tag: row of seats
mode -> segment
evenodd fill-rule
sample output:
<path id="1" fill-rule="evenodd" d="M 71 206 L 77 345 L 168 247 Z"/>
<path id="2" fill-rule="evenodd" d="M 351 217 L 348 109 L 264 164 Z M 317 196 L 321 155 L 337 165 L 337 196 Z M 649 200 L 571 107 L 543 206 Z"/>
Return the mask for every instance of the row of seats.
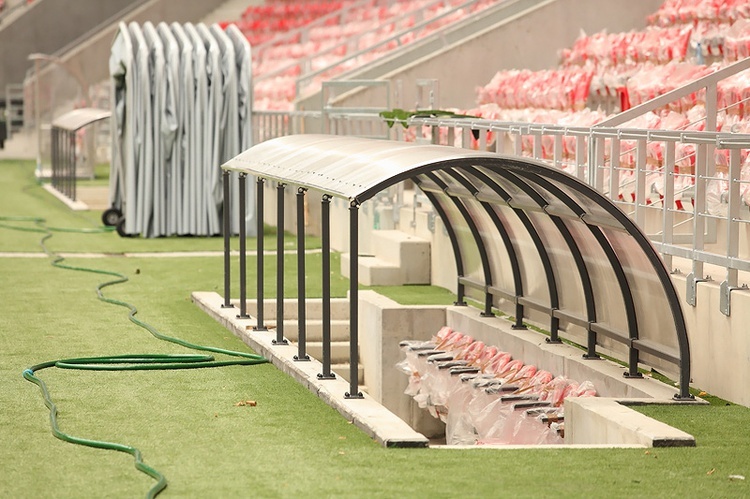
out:
<path id="1" fill-rule="evenodd" d="M 501 71 L 477 92 L 478 107 L 465 113 L 492 119 L 553 123 L 569 126 L 590 126 L 609 117 L 609 112 L 583 111 L 584 105 L 595 110 L 600 105 L 609 111 L 623 110 L 638 105 L 750 55 L 750 0 L 666 0 L 655 14 L 649 17 L 649 26 L 643 30 L 624 33 L 608 33 L 604 31 L 591 35 L 582 34 L 571 48 L 561 51 L 561 63 L 559 69 L 537 72 L 512 70 Z M 633 128 L 687 130 L 704 130 L 706 125 L 705 90 L 700 90 L 622 126 Z M 750 74 L 744 71 L 717 84 L 717 129 L 721 131 L 750 132 Z M 694 181 L 696 151 L 693 145 L 679 143 L 676 152 L 676 173 L 685 175 L 674 177 L 676 191 L 684 192 Z M 654 171 L 649 180 L 648 192 L 663 193 L 664 143 L 653 141 L 648 143 L 646 168 Z M 563 139 L 561 167 L 574 171 L 577 143 L 574 137 Z M 623 140 L 620 144 L 619 163 L 624 168 L 634 168 L 636 145 L 634 141 Z M 727 174 L 728 150 L 714 153 L 718 179 Z M 621 197 L 632 197 L 632 172 L 621 172 Z M 728 181 L 712 179 L 708 188 L 719 191 L 718 199 L 727 194 Z M 553 159 L 552 137 L 542 137 L 542 154 L 545 159 Z M 742 150 L 742 178 L 750 179 L 750 163 Z M 532 155 L 533 137 L 524 137 L 521 144 L 524 154 Z M 741 194 L 750 206 L 750 183 L 741 183 Z M 586 75 L 589 82 L 588 88 L 582 88 L 584 76 L 576 80 L 570 75 Z M 720 211 L 725 208 L 717 203 L 708 211 Z M 609 148 L 605 160 L 609 162 Z"/>
<path id="2" fill-rule="evenodd" d="M 733 22 L 738 19 L 750 17 L 750 1 L 746 0 L 665 0 L 658 10 L 647 19 L 651 25 L 669 26 L 703 20 L 726 22 Z"/>
<path id="3" fill-rule="evenodd" d="M 563 401 L 568 397 L 596 397 L 596 391 L 591 382 L 578 383 L 563 376 L 555 376 L 547 371 L 513 358 L 511 354 L 445 326 L 429 342 L 407 341 L 400 343 L 406 357 L 398 366 L 410 378 L 406 393 L 414 398 L 418 405 L 446 424 L 446 443 L 450 445 L 499 444 L 548 444 L 563 443 L 559 427 L 543 424 L 541 418 L 562 420 Z"/>
<path id="4" fill-rule="evenodd" d="M 288 3 L 267 4 L 261 8 L 249 8 L 237 23 L 254 46 L 255 105 L 256 109 L 291 109 L 293 99 L 298 96 L 297 80 L 306 73 L 327 69 L 325 73 L 307 81 L 308 92 L 317 90 L 322 82 L 346 71 L 364 65 L 404 45 L 411 43 L 490 5 L 496 4 L 498 0 L 485 0 L 469 2 L 465 0 L 393 0 L 388 2 L 377 0 L 354 2 L 318 2 L 323 7 L 310 10 L 310 14 L 286 16 L 283 10 L 290 7 Z M 279 13 L 269 17 L 255 18 L 256 13 L 265 11 Z M 408 31 L 419 23 L 426 23 L 420 30 Z M 299 9 L 303 10 L 316 2 L 307 2 Z M 390 42 L 384 44 L 380 42 L 393 36 Z M 468 5 L 451 13 L 464 3 Z"/>

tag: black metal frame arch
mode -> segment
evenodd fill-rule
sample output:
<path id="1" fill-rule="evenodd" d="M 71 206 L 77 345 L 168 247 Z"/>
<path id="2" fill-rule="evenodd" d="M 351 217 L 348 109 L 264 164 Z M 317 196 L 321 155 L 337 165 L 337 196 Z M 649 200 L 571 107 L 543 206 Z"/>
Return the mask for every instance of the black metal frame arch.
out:
<path id="1" fill-rule="evenodd" d="M 690 353 L 688 336 L 681 305 L 666 268 L 650 242 L 634 222 L 622 212 L 608 199 L 583 182 L 560 171 L 538 162 L 530 160 L 523 162 L 510 158 L 502 158 L 503 162 L 511 169 L 539 174 L 543 172 L 553 180 L 580 193 L 603 209 L 619 223 L 620 223 L 641 249 L 656 273 L 666 297 L 674 321 L 678 343 L 680 375 L 679 385 L 680 393 L 674 397 L 680 400 L 691 400 L 695 398 L 689 393 L 690 371 Z M 644 347 L 648 346 L 639 340 L 639 344 Z M 531 171 L 530 166 L 534 166 L 537 171 Z"/>
<path id="2" fill-rule="evenodd" d="M 550 304 L 550 336 L 548 341 L 556 343 L 560 342 L 558 333 L 559 327 L 559 318 L 554 315 L 553 311 L 559 309 L 559 297 L 556 278 L 554 272 L 548 252 L 532 221 L 524 211 L 512 205 L 512 196 L 500 185 L 495 182 L 488 176 L 476 168 L 467 169 L 473 172 L 481 180 L 485 182 L 487 186 L 503 199 L 516 215 L 524 226 L 536 249 L 540 259 L 547 280 Z M 518 299 L 529 300 L 525 296 Z"/>
<path id="3" fill-rule="evenodd" d="M 501 172 L 501 176 L 515 185 L 530 197 L 550 219 L 553 223 L 568 247 L 574 260 L 581 282 L 587 314 L 586 319 L 588 323 L 595 322 L 596 318 L 593 290 L 589 274 L 581 253 L 569 230 L 560 217 L 547 212 L 546 208 L 550 203 L 532 186 L 528 184 L 516 176 L 507 172 Z M 587 355 L 593 358 L 597 358 L 595 350 L 589 342 Z M 563 312 L 559 305 L 551 313 L 559 319 Z M 568 315 L 567 319 L 576 322 L 576 318 Z M 556 335 L 553 334 L 550 341 L 556 340 Z M 580 322 L 579 325 L 584 326 Z M 589 327 L 587 323 L 585 327 Z"/>
<path id="4" fill-rule="evenodd" d="M 464 275 L 464 271 L 462 254 L 455 231 L 450 223 L 444 223 L 443 225 L 446 229 L 454 253 L 454 257 L 457 269 L 458 282 L 457 287 L 457 300 L 454 305 L 461 306 L 466 306 L 464 284 L 461 283 L 461 279 Z M 420 187 L 423 182 L 417 176 L 413 176 L 413 181 L 422 191 L 428 198 L 432 204 L 438 215 L 444 221 L 448 221 L 449 217 L 434 194 Z"/>
<path id="5" fill-rule="evenodd" d="M 555 228 L 565 227 L 571 239 L 570 226 L 566 225 L 566 215 L 560 215 L 545 209 L 547 204 L 544 196 L 553 196 L 557 193 L 544 188 L 543 181 L 547 180 L 558 187 L 570 197 L 569 201 L 580 202 L 582 206 L 591 206 L 590 214 L 582 210 L 578 216 L 583 221 L 605 253 L 616 275 L 621 275 L 618 279 L 621 283 L 627 283 L 627 276 L 621 260 L 606 235 L 606 227 L 614 227 L 618 230 L 623 230 L 629 236 L 627 244 L 632 248 L 637 248 L 646 260 L 646 269 L 652 266 L 656 274 L 656 279 L 661 285 L 660 297 L 666 300 L 673 319 L 678 346 L 677 350 L 659 342 L 630 337 L 625 339 L 635 352 L 643 352 L 655 355 L 679 366 L 680 374 L 680 393 L 676 398 L 685 400 L 692 398 L 689 393 L 690 353 L 686 328 L 681 306 L 667 269 L 646 237 L 635 224 L 610 201 L 584 183 L 560 171 L 534 160 L 505 157 L 480 153 L 475 154 L 468 151 L 458 152 L 452 149 L 445 149 L 445 159 L 441 159 L 442 150 L 438 150 L 438 146 L 423 146 L 426 160 L 419 162 L 419 154 L 398 159 L 401 150 L 408 146 L 402 145 L 388 145 L 384 143 L 382 150 L 376 148 L 382 158 L 398 158 L 394 161 L 384 161 L 382 165 L 360 163 L 355 170 L 343 171 L 340 178 L 330 179 L 337 181 L 329 185 L 315 178 L 315 171 L 311 170 L 312 163 L 295 170 L 293 163 L 285 163 L 283 155 L 277 157 L 278 163 L 270 164 L 262 162 L 263 155 L 268 151 L 279 153 L 278 149 L 274 150 L 275 146 L 265 147 L 263 143 L 258 145 L 260 156 L 255 156 L 252 161 L 246 161 L 247 156 L 237 158 L 237 166 L 227 163 L 226 168 L 235 169 L 245 174 L 249 173 L 274 180 L 287 182 L 320 191 L 330 195 L 347 198 L 354 209 L 350 209 L 350 225 L 356 232 L 357 226 L 353 221 L 356 214 L 356 206 L 370 198 L 385 188 L 407 179 L 414 179 L 417 184 L 421 186 L 420 177 L 429 185 L 425 193 L 433 204 L 438 215 L 449 223 L 445 224 L 454 250 L 459 278 L 459 297 L 462 298 L 461 276 L 464 272 L 461 245 L 445 209 L 451 202 L 455 204 L 458 214 L 452 211 L 450 215 L 460 223 L 466 223 L 474 237 L 480 256 L 485 253 L 482 263 L 487 277 L 486 281 L 491 284 L 492 270 L 488 264 L 489 260 L 486 256 L 487 249 L 482 243 L 482 238 L 471 215 L 470 211 L 478 209 L 474 203 L 479 202 L 484 209 L 490 204 L 490 210 L 496 214 L 492 221 L 510 221 L 508 213 L 500 212 L 494 204 L 503 199 L 524 225 L 541 256 L 545 255 L 548 259 L 541 258 L 541 262 L 547 274 L 551 294 L 550 306 L 548 310 L 535 300 L 527 300 L 523 302 L 541 310 L 547 310 L 552 318 L 551 332 L 557 333 L 555 311 L 559 309 L 559 304 L 552 298 L 559 292 L 553 269 L 536 226 L 542 223 L 541 219 L 533 223 L 528 212 L 545 212 L 552 217 L 557 217 L 559 224 L 555 224 Z M 437 190 L 432 194 L 428 191 L 434 188 L 434 178 L 440 179 L 441 174 L 431 172 L 442 172 L 455 177 L 456 172 L 464 168 L 468 172 L 477 167 L 482 169 L 490 180 L 486 186 L 499 197 L 499 200 L 487 193 L 484 198 L 475 194 L 473 198 L 465 195 L 463 189 L 454 188 L 454 192 L 448 192 L 444 189 L 439 196 Z M 501 187 L 507 181 L 522 189 L 525 184 L 527 189 L 537 194 L 537 198 L 532 197 L 533 202 L 528 202 L 526 206 L 513 200 Z M 301 152 L 305 150 L 306 144 L 310 144 L 310 153 L 320 154 L 320 160 L 329 157 L 328 150 L 317 148 L 315 143 L 300 138 L 300 147 L 291 149 Z M 377 168 L 367 178 L 375 180 L 365 185 L 359 184 L 359 171 L 363 168 L 373 168 Z M 295 144 L 294 138 L 289 137 L 276 140 L 290 139 L 292 140 L 279 142 L 283 148 Z M 325 146 L 334 152 L 340 139 L 333 139 Z M 348 138 L 340 138 L 341 145 L 351 146 L 354 139 Z M 577 248 L 575 239 L 569 240 L 565 239 L 569 249 Z M 579 249 L 581 260 L 577 260 L 577 266 L 584 269 L 586 263 Z M 335 161 L 340 159 L 331 153 L 331 166 L 338 167 Z M 593 317 L 592 310 L 587 303 L 587 317 Z M 644 264 L 642 258 L 635 270 L 642 270 Z M 296 181 L 292 182 L 289 176 L 293 171 Z M 623 335 L 615 338 L 622 342 Z M 537 189 L 545 191 L 545 195 L 539 193 Z M 607 214 L 603 218 L 599 217 L 602 212 Z M 546 230 L 552 229 L 545 223 Z M 447 196 L 451 201 L 447 201 L 443 196 Z M 582 277 L 582 287 L 584 282 L 586 277 Z M 636 318 L 635 313 L 629 317 Z M 595 301 L 593 311 L 596 312 Z M 639 277 L 634 275 L 636 282 Z M 412 162 L 412 157 L 418 159 Z M 583 261 L 583 268 L 579 263 Z"/>
<path id="6" fill-rule="evenodd" d="M 547 213 L 553 223 L 561 235 L 571 253 L 580 277 L 586 309 L 586 321 L 589 323 L 596 322 L 596 313 L 595 298 L 591 281 L 590 276 L 581 252 L 577 244 L 568 228 L 560 217 Z M 546 199 L 531 186 L 524 183 L 528 188 L 522 186 L 515 182 L 513 182 L 525 191 L 542 208 L 549 204 Z M 599 358 L 595 351 L 595 344 L 591 344 L 590 336 L 586 356 L 590 358 Z M 578 324 L 589 329 L 588 325 Z"/>
<path id="7" fill-rule="evenodd" d="M 574 212 L 593 235 L 604 252 L 611 266 L 614 273 L 623 298 L 626 311 L 626 319 L 628 323 L 628 335 L 631 340 L 639 338 L 637 314 L 631 288 L 623 267 L 613 247 L 600 228 L 585 222 L 586 211 L 564 192 L 548 180 L 536 174 L 527 172 L 521 172 L 517 174 L 528 178 L 548 191 Z M 631 344 L 629 348 L 629 369 L 625 376 L 632 377 L 641 377 L 637 370 L 638 358 L 638 350 Z M 589 337 L 589 353 L 591 353 L 591 341 L 596 342 L 596 326 L 589 330 L 593 337 Z"/>
<path id="8" fill-rule="evenodd" d="M 516 250 L 509 236 L 505 224 L 502 219 L 492 207 L 490 203 L 477 199 L 479 190 L 469 179 L 464 176 L 462 172 L 454 170 L 446 170 L 446 172 L 463 185 L 466 189 L 470 191 L 474 197 L 476 202 L 480 204 L 492 222 L 505 247 L 511 268 L 514 287 L 514 291 L 512 295 L 515 303 L 515 323 L 512 327 L 515 329 L 527 329 L 523 323 L 524 313 L 524 305 L 517 298 L 523 295 L 523 281 L 521 275 L 521 268 Z M 493 294 L 493 286 L 489 287 L 490 294 Z"/>
<path id="9" fill-rule="evenodd" d="M 444 194 L 449 197 L 456 207 L 466 223 L 473 237 L 478 250 L 483 269 L 483 273 L 485 281 L 485 296 L 483 316 L 494 316 L 491 309 L 492 305 L 492 295 L 488 292 L 488 287 L 493 285 L 492 275 L 486 246 L 476 225 L 469 212 L 461 199 L 449 193 L 448 185 L 444 182 L 433 172 L 428 172 L 424 174 L 443 190 Z"/>

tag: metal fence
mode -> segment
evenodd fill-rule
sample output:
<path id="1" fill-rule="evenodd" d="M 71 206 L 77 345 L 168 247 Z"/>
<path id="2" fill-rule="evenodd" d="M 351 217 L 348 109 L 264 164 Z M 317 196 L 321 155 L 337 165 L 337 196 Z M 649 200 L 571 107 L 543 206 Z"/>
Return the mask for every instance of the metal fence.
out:
<path id="1" fill-rule="evenodd" d="M 750 151 L 750 135 L 701 131 L 652 130 L 602 127 L 582 128 L 540 124 L 497 122 L 488 120 L 420 118 L 409 120 L 409 126 L 417 129 L 416 140 L 534 158 L 548 162 L 589 183 L 629 214 L 648 235 L 654 245 L 661 253 L 668 267 L 673 269 L 673 256 L 691 260 L 691 271 L 688 277 L 687 302 L 695 306 L 695 284 L 712 277 L 704 275 L 704 263 L 720 267 L 724 274 L 721 286 L 721 311 L 730 316 L 731 291 L 748 287 L 745 276 L 740 284 L 740 272 L 750 272 L 750 160 L 743 161 Z M 657 166 L 647 160 L 655 155 L 662 157 L 662 163 Z"/>

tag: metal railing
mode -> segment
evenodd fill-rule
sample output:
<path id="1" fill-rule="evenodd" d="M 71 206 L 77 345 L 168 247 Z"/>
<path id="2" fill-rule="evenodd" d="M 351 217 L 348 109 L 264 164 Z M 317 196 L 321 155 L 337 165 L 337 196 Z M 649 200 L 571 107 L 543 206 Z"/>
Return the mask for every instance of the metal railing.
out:
<path id="1" fill-rule="evenodd" d="M 417 129 L 416 140 L 533 158 L 553 164 L 595 187 L 631 216 L 646 233 L 662 255 L 669 269 L 675 256 L 692 261 L 693 272 L 688 275 L 687 302 L 695 306 L 695 284 L 708 278 L 701 274 L 703 263 L 721 267 L 725 275 L 721 285 L 721 311 L 729 316 L 732 290 L 747 288 L 747 282 L 740 286 L 739 272 L 750 272 L 750 159 L 743 164 L 742 157 L 750 152 L 750 134 L 742 134 L 702 131 L 654 130 L 605 127 L 568 127 L 556 125 L 504 122 L 470 119 L 411 118 L 408 125 Z M 661 165 L 649 164 L 649 150 L 659 149 L 664 159 Z M 725 166 L 720 158 L 727 158 Z"/>
<path id="2" fill-rule="evenodd" d="M 448 19 L 460 12 L 471 11 L 473 7 L 480 7 L 482 0 L 471 0 L 457 4 L 444 0 L 438 0 L 406 13 L 396 18 L 387 20 L 386 23 L 397 25 L 397 29 L 390 35 L 380 39 L 376 42 L 367 44 L 367 48 L 350 51 L 349 47 L 359 47 L 360 38 L 373 34 L 367 31 L 349 38 L 336 45 L 313 55 L 302 61 L 296 63 L 303 69 L 302 73 L 296 80 L 295 86 L 297 98 L 302 97 L 307 88 L 319 79 L 329 79 L 339 75 L 352 67 L 362 66 L 361 60 L 368 57 L 372 59 L 383 56 L 389 51 L 406 45 L 429 33 L 432 25 L 437 22 Z M 314 59 L 319 58 L 324 59 L 334 54 L 340 53 L 343 49 L 345 55 L 318 69 L 314 69 Z M 411 17 L 417 20 L 412 26 L 407 23 L 402 27 L 398 25 Z M 446 6 L 442 10 L 436 11 L 430 16 L 430 10 L 442 5 Z"/>
<path id="3" fill-rule="evenodd" d="M 322 111 L 286 111 L 254 110 L 252 113 L 252 126 L 253 144 L 279 137 L 293 134 L 312 133 L 322 133 L 321 123 Z"/>
<path id="4" fill-rule="evenodd" d="M 295 80 L 295 94 L 298 98 L 313 82 L 324 78 L 328 79 L 347 70 L 351 65 L 369 54 L 384 54 L 387 50 L 403 46 L 418 38 L 420 33 L 427 31 L 435 23 L 467 10 L 471 10 L 481 4 L 481 0 L 471 0 L 458 3 L 445 0 L 434 0 L 382 21 L 383 25 L 393 25 L 394 29 L 390 34 L 381 36 L 374 42 L 362 43 L 363 37 L 372 37 L 373 32 L 368 30 L 347 36 L 342 40 L 334 42 L 310 55 L 294 60 L 258 75 L 257 82 L 275 78 L 291 72 L 298 74 Z M 297 38 L 304 42 L 310 39 L 310 30 L 324 25 L 326 21 L 344 16 L 341 14 L 331 14 L 320 19 L 314 24 L 308 25 L 298 30 L 269 41 L 255 49 L 256 59 L 262 63 L 264 52 L 281 43 L 290 43 Z M 362 5 L 358 3 L 349 7 L 349 12 Z M 391 0 L 381 2 L 386 6 L 396 3 Z M 333 58 L 335 62 L 326 62 Z M 367 48 L 359 49 L 364 44 Z"/>

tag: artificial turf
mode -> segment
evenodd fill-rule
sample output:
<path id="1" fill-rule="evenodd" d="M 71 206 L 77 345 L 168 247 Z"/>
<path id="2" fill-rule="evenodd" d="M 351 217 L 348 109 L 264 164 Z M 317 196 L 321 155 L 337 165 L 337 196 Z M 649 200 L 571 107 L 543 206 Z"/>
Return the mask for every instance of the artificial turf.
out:
<path id="1" fill-rule="evenodd" d="M 77 436 L 109 440 L 137 446 L 147 463 L 165 474 L 170 484 L 160 497 L 522 497 L 643 496 L 666 497 L 747 497 L 750 493 L 748 481 L 729 476 L 750 477 L 750 433 L 744 429 L 750 410 L 735 405 L 648 407 L 638 409 L 697 436 L 697 447 L 672 449 L 504 450 L 417 450 L 381 448 L 319 399 L 270 364 L 177 371 L 96 373 L 50 369 L 40 372 L 60 410 L 61 429 Z M 127 310 L 96 300 L 95 286 L 108 277 L 52 267 L 46 258 L 0 258 L 0 384 L 0 497 L 135 497 L 144 495 L 154 482 L 134 469 L 128 455 L 66 444 L 50 435 L 48 416 L 37 387 L 21 378 L 22 371 L 33 364 L 58 358 L 125 353 L 188 353 L 184 348 L 161 342 L 127 320 Z M 221 257 L 109 258 L 69 258 L 66 263 L 116 271 L 130 278 L 127 283 L 104 289 L 105 295 L 135 304 L 138 316 L 164 333 L 201 344 L 246 351 L 246 346 L 189 302 L 191 290 L 221 290 L 223 269 Z M 89 227 L 97 223 L 97 214 L 75 215 L 38 187 L 31 176 L 33 165 L 23 162 L 0 162 L 0 216 L 40 216 L 59 226 Z M 57 234 L 47 243 L 52 250 L 78 252 L 181 251 L 222 247 L 216 238 L 121 239 L 114 233 L 97 234 Z M 0 251 L 38 251 L 39 234 L 0 229 Z M 399 289 L 401 301 L 451 299 L 433 288 Z M 317 282 L 318 260 L 308 255 L 308 282 Z M 347 282 L 336 274 L 335 293 L 344 294 Z M 253 293 L 254 260 L 248 261 L 249 293 Z M 288 285 L 295 285 L 294 264 L 289 262 Z M 235 404 L 254 399 L 256 406 Z"/>

